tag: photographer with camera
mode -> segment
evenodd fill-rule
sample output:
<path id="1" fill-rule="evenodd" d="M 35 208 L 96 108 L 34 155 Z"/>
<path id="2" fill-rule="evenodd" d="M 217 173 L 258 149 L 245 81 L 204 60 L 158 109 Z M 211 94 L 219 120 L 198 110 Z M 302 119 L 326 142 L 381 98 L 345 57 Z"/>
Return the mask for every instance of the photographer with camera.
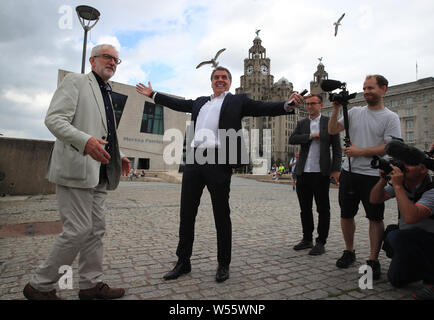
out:
<path id="1" fill-rule="evenodd" d="M 354 218 L 358 211 L 359 203 L 362 202 L 369 222 L 370 255 L 367 264 L 372 267 L 374 280 L 380 279 L 381 268 L 378 258 L 384 230 L 383 218 L 384 212 L 384 203 L 372 204 L 369 201 L 370 190 L 378 181 L 379 177 L 378 170 L 371 168 L 370 164 L 372 156 L 385 156 L 384 150 L 385 144 L 392 136 L 401 137 L 400 121 L 398 115 L 384 106 L 383 101 L 388 85 L 387 79 L 380 75 L 368 75 L 363 83 L 363 94 L 368 106 L 360 107 L 352 107 L 348 112 L 348 125 L 344 124 L 344 118 L 338 119 L 339 110 L 345 102 L 333 101 L 333 110 L 328 127 L 329 134 L 336 134 L 344 130 L 348 131 L 351 138 L 349 145 L 344 148 L 346 158 L 343 164 L 339 184 L 339 204 L 341 208 L 341 227 L 346 247 L 342 256 L 335 264 L 340 268 L 347 268 L 355 262 L 356 258 L 354 247 L 354 236 L 356 227 Z"/>
<path id="2" fill-rule="evenodd" d="M 371 191 L 370 202 L 379 204 L 392 198 L 396 198 L 399 214 L 399 228 L 389 232 L 386 237 L 383 248 L 392 260 L 389 267 L 388 276 L 389 282 L 397 288 L 415 281 L 423 280 L 424 284 L 421 290 L 412 294 L 415 299 L 426 300 L 434 300 L 434 292 L 433 288 L 434 280 L 434 190 L 433 178 L 428 172 L 428 168 L 434 170 L 434 160 L 430 159 L 417 149 L 406 145 L 400 146 L 398 142 L 392 141 L 386 148 L 386 152 L 390 154 L 389 150 L 395 151 L 394 158 L 390 163 L 388 170 L 380 169 L 381 178 Z M 396 167 L 392 162 L 404 164 Z"/>

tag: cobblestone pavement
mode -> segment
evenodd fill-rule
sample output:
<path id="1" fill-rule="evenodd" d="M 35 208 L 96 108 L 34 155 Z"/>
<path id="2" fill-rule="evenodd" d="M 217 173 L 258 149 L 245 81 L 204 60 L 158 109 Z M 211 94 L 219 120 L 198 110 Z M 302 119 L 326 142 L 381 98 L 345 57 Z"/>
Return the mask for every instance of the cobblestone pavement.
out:
<path id="1" fill-rule="evenodd" d="M 230 278 L 226 282 L 217 284 L 214 279 L 217 265 L 216 258 L 216 235 L 209 193 L 205 188 L 196 222 L 196 230 L 191 273 L 171 281 L 165 281 L 161 278 L 175 263 L 179 219 L 180 185 L 161 182 L 122 182 L 117 190 L 110 193 L 106 205 L 106 217 L 107 231 L 105 236 L 104 279 L 112 286 L 126 287 L 126 299 L 208 299 L 217 300 L 226 299 L 303 300 L 326 299 L 339 300 L 370 299 L 411 299 L 411 293 L 418 283 L 402 289 L 393 288 L 387 281 L 386 274 L 390 261 L 381 251 L 382 278 L 373 282 L 373 289 L 359 289 L 359 268 L 369 256 L 368 225 L 362 207 L 356 217 L 356 248 L 357 262 L 348 269 L 338 269 L 335 265 L 336 259 L 340 257 L 344 248 L 339 219 L 339 206 L 337 200 L 337 189 L 330 189 L 331 207 L 331 227 L 325 255 L 309 256 L 306 251 L 295 251 L 291 248 L 301 239 L 301 225 L 296 194 L 289 185 L 259 182 L 234 176 L 232 180 L 230 201 L 233 232 L 233 249 Z M 47 256 L 56 235 L 37 235 L 0 238 L 0 300 L 23 299 L 22 290 L 34 270 Z M 59 220 L 55 195 L 5 198 L 0 202 L 0 225 Z M 73 263 L 74 289 L 57 290 L 61 296 L 68 299 L 77 299 L 78 287 L 77 260 Z M 396 222 L 396 203 L 391 200 L 386 206 L 385 225 Z"/>

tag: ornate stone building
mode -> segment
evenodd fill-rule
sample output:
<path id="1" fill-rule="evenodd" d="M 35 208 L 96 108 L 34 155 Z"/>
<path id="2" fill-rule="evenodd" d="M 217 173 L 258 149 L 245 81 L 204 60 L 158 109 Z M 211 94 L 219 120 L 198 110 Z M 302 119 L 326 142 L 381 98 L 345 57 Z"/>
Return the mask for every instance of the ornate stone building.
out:
<path id="1" fill-rule="evenodd" d="M 325 68 L 323 64 L 322 63 L 322 58 L 318 58 L 320 62 L 317 67 L 317 71 L 314 73 L 314 77 L 313 81 L 310 82 L 310 93 L 313 94 L 319 94 L 323 97 L 323 101 L 325 102 L 327 98 L 327 93 L 322 90 L 320 86 L 322 80 L 324 80 L 328 79 L 328 74 L 325 70 Z"/>
<path id="2" fill-rule="evenodd" d="M 405 142 L 422 150 L 427 150 L 434 141 L 434 77 L 429 77 L 412 82 L 396 85 L 389 87 L 384 98 L 385 106 L 399 115 L 401 123 L 402 136 Z M 293 92 L 293 84 L 283 77 L 274 83 L 274 77 L 270 72 L 271 68 L 270 59 L 266 55 L 266 50 L 262 45 L 262 39 L 257 35 L 253 41 L 253 46 L 249 49 L 248 56 L 244 61 L 244 73 L 240 79 L 240 87 L 236 89 L 236 93 L 247 93 L 251 99 L 262 101 L 280 101 L 287 100 Z M 287 165 L 294 152 L 298 150 L 298 146 L 293 146 L 288 144 L 289 137 L 295 128 L 297 121 L 307 116 L 304 108 L 298 108 L 295 115 L 290 115 L 275 117 L 247 117 L 243 119 L 243 127 L 247 130 L 260 129 L 260 150 L 262 150 L 262 129 L 271 129 L 271 154 L 272 162 L 282 162 Z M 310 83 L 310 94 L 322 94 L 325 105 L 321 113 L 330 117 L 331 111 L 331 105 L 328 99 L 328 94 L 320 88 L 320 84 L 323 79 L 328 79 L 328 74 L 322 61 L 319 57 L 319 63 Z M 349 107 L 366 105 L 362 91 L 350 102 Z M 351 94 L 354 88 L 348 88 Z"/>
<path id="3" fill-rule="evenodd" d="M 253 41 L 253 45 L 249 50 L 248 57 L 244 61 L 244 73 L 240 79 L 240 87 L 236 89 L 236 94 L 245 93 L 252 99 L 260 101 L 279 101 L 288 100 L 293 91 L 293 84 L 283 77 L 275 83 L 274 77 L 270 72 L 270 59 L 266 55 L 266 50 L 262 45 L 262 39 L 257 35 Z M 295 127 L 296 123 L 300 117 L 307 116 L 303 109 L 296 109 L 296 114 L 276 117 L 247 117 L 243 119 L 243 128 L 249 131 L 252 129 L 259 129 L 260 133 L 259 153 L 262 157 L 261 151 L 263 147 L 262 138 L 262 129 L 271 129 L 271 154 L 272 162 L 282 162 L 287 165 L 291 157 L 298 148 L 288 144 L 289 137 Z"/>

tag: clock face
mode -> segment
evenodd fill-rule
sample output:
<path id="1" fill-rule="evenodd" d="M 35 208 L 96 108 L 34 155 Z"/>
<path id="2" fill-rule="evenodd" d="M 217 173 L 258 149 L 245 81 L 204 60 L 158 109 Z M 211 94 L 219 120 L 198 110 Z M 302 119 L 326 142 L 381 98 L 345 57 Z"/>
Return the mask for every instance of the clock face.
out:
<path id="1" fill-rule="evenodd" d="M 268 67 L 265 65 L 261 65 L 260 69 L 261 73 L 265 75 L 268 74 Z"/>
<path id="2" fill-rule="evenodd" d="M 247 75 L 251 75 L 253 72 L 253 65 L 252 67 L 251 65 L 247 67 L 246 72 Z"/>

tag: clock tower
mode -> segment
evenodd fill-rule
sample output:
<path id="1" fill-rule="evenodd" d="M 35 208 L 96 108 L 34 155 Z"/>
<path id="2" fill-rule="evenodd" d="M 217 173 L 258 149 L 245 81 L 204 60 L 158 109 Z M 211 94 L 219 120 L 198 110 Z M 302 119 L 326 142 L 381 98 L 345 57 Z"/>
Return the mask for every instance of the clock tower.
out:
<path id="1" fill-rule="evenodd" d="M 253 41 L 253 45 L 249 50 L 248 58 L 244 59 L 244 75 L 241 76 L 240 83 L 240 88 L 236 88 L 236 93 L 243 93 L 248 95 L 251 99 L 259 101 L 269 101 L 270 97 L 270 93 L 274 78 L 270 73 L 270 59 L 266 57 L 266 50 L 262 45 L 262 41 L 259 36 L 259 30 L 255 33 L 257 34 Z M 268 117 L 249 117 L 243 120 L 243 126 L 250 132 L 251 129 L 255 129 L 259 130 L 259 156 L 263 156 L 263 130 L 266 125 Z M 266 171 L 268 171 L 271 164 L 267 163 Z"/>
<path id="2" fill-rule="evenodd" d="M 270 60 L 266 55 L 266 50 L 262 45 L 262 41 L 258 35 L 259 29 L 256 36 L 253 41 L 253 46 L 249 49 L 248 58 L 244 59 L 244 73 L 240 79 L 240 87 L 235 89 L 237 94 L 247 94 L 252 100 L 274 102 L 288 100 L 293 91 L 293 84 L 283 77 L 276 83 L 274 83 L 274 76 L 270 74 Z M 253 129 L 259 129 L 259 156 L 263 156 L 263 129 L 271 129 L 271 157 L 273 162 L 281 162 L 287 165 L 292 155 L 296 150 L 296 146 L 288 145 L 289 137 L 299 116 L 298 107 L 295 115 L 290 115 L 275 117 L 245 117 L 243 120 L 243 128 L 249 131 Z M 271 167 L 272 163 L 268 163 L 268 169 Z M 253 168 L 254 173 L 256 168 Z"/>
<path id="3" fill-rule="evenodd" d="M 274 81 L 274 77 L 270 73 L 270 59 L 266 57 L 266 49 L 261 45 L 262 41 L 257 34 L 253 42 L 253 46 L 249 50 L 249 56 L 244 61 L 244 74 L 240 80 L 240 88 L 236 88 L 236 93 L 243 93 L 248 94 L 251 99 L 262 101 L 269 101 L 269 93 Z"/>

